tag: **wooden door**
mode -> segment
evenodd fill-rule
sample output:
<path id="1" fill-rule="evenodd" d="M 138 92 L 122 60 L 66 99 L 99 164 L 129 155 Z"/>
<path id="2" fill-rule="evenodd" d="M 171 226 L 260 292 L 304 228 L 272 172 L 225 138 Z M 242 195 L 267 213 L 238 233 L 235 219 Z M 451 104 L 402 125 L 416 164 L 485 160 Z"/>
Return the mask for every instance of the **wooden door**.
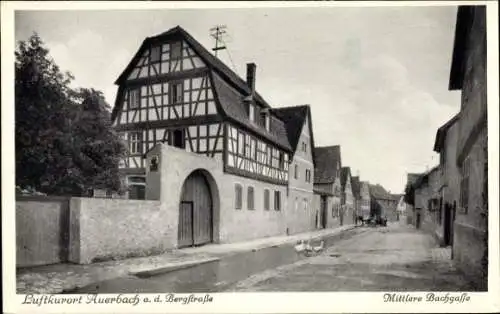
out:
<path id="1" fill-rule="evenodd" d="M 193 202 L 188 202 L 182 201 L 180 205 L 179 217 L 178 238 L 178 246 L 183 247 L 192 246 L 194 242 L 193 241 Z"/>
<path id="2" fill-rule="evenodd" d="M 209 187 L 205 177 L 201 172 L 195 172 L 188 177 L 184 183 L 181 201 L 180 211 L 188 211 L 191 215 L 191 219 L 188 220 L 189 216 L 186 212 L 183 217 L 180 212 L 179 225 L 179 229 L 183 231 L 182 235 L 187 234 L 191 231 L 191 238 L 181 238 L 181 233 L 179 233 L 179 247 L 184 246 L 193 246 L 200 245 L 212 242 L 212 199 Z M 184 203 L 190 203 L 191 209 L 183 209 Z"/>
<path id="3" fill-rule="evenodd" d="M 322 196 L 321 199 L 321 228 L 326 228 L 327 222 L 327 198 L 324 196 Z"/>

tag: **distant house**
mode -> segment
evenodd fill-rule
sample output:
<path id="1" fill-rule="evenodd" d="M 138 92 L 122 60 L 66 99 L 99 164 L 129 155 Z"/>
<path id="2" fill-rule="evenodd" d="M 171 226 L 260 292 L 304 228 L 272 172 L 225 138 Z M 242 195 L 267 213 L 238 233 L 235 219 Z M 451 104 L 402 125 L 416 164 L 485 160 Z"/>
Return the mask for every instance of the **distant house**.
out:
<path id="1" fill-rule="evenodd" d="M 380 185 L 376 184 L 377 185 L 370 185 L 369 191 L 370 189 L 371 206 L 370 217 L 386 217 L 388 221 L 397 221 L 399 217 L 397 213 L 397 204 L 399 199 L 391 194 L 387 191 Z"/>
<path id="2" fill-rule="evenodd" d="M 355 221 L 355 201 L 354 194 L 352 188 L 352 180 L 350 167 L 341 167 L 341 210 L 344 212 L 341 216 L 345 217 L 342 223 L 349 224 L 353 224 Z"/>
<path id="3" fill-rule="evenodd" d="M 406 220 L 407 218 L 407 224 L 411 224 L 415 226 L 416 224 L 416 213 L 415 209 L 414 204 L 410 204 L 406 203 L 407 211 Z M 413 185 L 419 178 L 422 174 L 414 173 L 408 173 L 407 176 L 407 180 L 406 187 L 409 187 Z"/>
<path id="4" fill-rule="evenodd" d="M 314 151 L 315 161 L 314 189 L 316 202 L 316 206 L 320 209 L 321 225 L 328 228 L 341 225 L 343 222 L 343 218 L 341 208 L 341 198 L 342 194 L 341 187 L 341 153 L 339 144 L 334 146 L 315 147 Z"/>
<path id="5" fill-rule="evenodd" d="M 449 85 L 449 90 L 461 90 L 461 105 L 459 115 L 456 157 L 456 162 L 460 174 L 459 193 L 453 236 L 453 256 L 459 268 L 463 270 L 477 285 L 481 289 L 487 289 L 488 259 L 488 152 L 486 72 L 487 74 L 486 15 L 486 7 L 482 5 L 475 6 L 462 6 L 458 8 Z"/>
<path id="6" fill-rule="evenodd" d="M 399 218 L 399 220 L 404 222 L 405 224 L 407 221 L 407 217 L 406 219 L 408 212 L 408 204 L 405 203 L 404 199 L 404 195 L 396 195 L 396 198 L 399 198 L 399 200 L 397 204 L 397 208 L 396 208 Z"/>
<path id="7" fill-rule="evenodd" d="M 369 186 L 369 183 L 365 181 L 361 181 L 360 184 L 359 190 L 360 202 L 359 209 L 360 207 L 360 214 L 364 219 L 370 217 L 371 201 Z"/>
<path id="8" fill-rule="evenodd" d="M 360 216 L 361 214 L 361 206 L 360 187 L 360 183 L 359 176 L 353 176 L 351 179 L 352 188 L 354 203 L 354 213 L 355 217 Z"/>

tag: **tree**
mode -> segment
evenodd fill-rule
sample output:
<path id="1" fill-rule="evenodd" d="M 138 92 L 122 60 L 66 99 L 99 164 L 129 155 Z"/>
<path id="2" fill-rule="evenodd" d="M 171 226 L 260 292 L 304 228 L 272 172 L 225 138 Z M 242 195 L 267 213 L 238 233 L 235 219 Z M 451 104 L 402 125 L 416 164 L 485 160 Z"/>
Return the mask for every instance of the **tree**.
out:
<path id="1" fill-rule="evenodd" d="M 16 185 L 22 188 L 30 188 L 49 194 L 82 196 L 91 188 L 104 188 L 116 191 L 121 189 L 116 179 L 118 174 L 118 161 L 123 150 L 118 137 L 112 129 L 107 105 L 101 93 L 92 89 L 73 90 L 69 86 L 73 78 L 69 72 L 63 73 L 50 57 L 49 52 L 38 35 L 34 34 L 26 41 L 19 41 L 15 54 L 15 131 L 16 153 Z"/>
<path id="2" fill-rule="evenodd" d="M 73 142 L 75 150 L 78 154 L 74 156 L 74 161 L 84 179 L 83 186 L 89 189 L 93 188 L 106 189 L 121 192 L 121 188 L 119 170 L 118 166 L 120 159 L 125 157 L 126 148 L 116 132 L 112 127 L 110 110 L 111 111 L 109 104 L 105 100 L 102 92 L 91 89 L 80 89 L 77 94 L 82 101 L 81 107 L 77 114 L 72 126 Z"/>
<path id="3" fill-rule="evenodd" d="M 57 165 L 62 168 L 71 168 L 73 161 L 69 157 L 69 148 L 66 144 L 71 136 L 69 132 L 70 122 L 74 112 L 74 107 L 70 100 L 70 91 L 69 84 L 73 77 L 68 73 L 62 73 L 57 65 L 49 57 L 47 49 L 43 47 L 43 43 L 38 35 L 34 34 L 27 42 L 21 40 L 15 53 L 15 133 L 16 155 L 16 184 L 22 187 L 30 187 L 45 191 L 50 190 L 51 183 L 51 177 L 59 174 L 50 173 L 50 165 Z"/>

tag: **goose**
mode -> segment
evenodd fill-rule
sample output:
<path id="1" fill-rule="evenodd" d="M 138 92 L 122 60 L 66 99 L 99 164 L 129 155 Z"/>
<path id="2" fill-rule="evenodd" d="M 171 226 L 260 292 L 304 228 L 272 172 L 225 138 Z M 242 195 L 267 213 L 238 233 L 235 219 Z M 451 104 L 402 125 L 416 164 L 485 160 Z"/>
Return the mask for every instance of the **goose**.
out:
<path id="1" fill-rule="evenodd" d="M 303 240 L 299 240 L 298 242 L 297 240 L 297 244 L 294 247 L 294 248 L 297 253 L 301 253 L 305 251 L 306 250 L 306 246 Z"/>
<path id="2" fill-rule="evenodd" d="M 322 251 L 324 248 L 324 242 L 323 240 L 321 241 L 319 246 L 315 246 L 312 248 L 314 252 L 318 253 Z"/>

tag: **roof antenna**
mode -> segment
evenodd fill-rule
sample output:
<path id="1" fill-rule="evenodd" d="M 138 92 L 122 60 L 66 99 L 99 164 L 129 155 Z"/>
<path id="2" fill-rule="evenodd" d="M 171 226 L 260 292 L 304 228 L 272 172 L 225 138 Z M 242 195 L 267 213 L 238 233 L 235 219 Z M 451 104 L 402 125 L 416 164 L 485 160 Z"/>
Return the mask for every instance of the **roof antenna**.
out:
<path id="1" fill-rule="evenodd" d="M 227 26 L 225 25 L 219 25 L 215 26 L 210 29 L 210 33 L 211 37 L 215 38 L 215 47 L 211 49 L 214 51 L 216 58 L 217 56 L 217 52 L 220 50 L 226 49 L 226 47 L 222 39 L 226 34 L 226 30 Z M 218 45 L 221 44 L 221 46 Z"/>

